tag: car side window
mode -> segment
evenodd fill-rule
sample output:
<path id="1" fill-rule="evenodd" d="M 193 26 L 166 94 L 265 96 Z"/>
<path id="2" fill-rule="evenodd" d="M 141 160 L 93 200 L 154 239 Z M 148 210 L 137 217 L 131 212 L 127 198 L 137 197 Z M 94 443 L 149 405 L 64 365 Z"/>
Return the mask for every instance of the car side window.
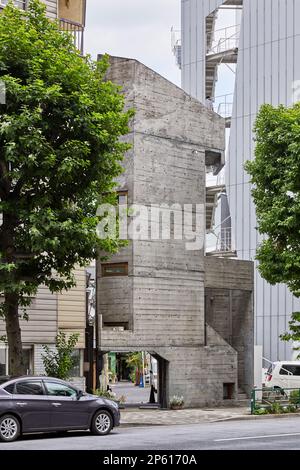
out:
<path id="1" fill-rule="evenodd" d="M 10 384 L 5 387 L 4 388 L 4 389 L 7 393 L 12 394 L 14 393 L 14 388 L 15 384 L 13 383 L 11 384 Z"/>
<path id="2" fill-rule="evenodd" d="M 17 382 L 15 386 L 15 394 L 22 395 L 42 395 L 44 394 L 42 382 L 40 381 L 23 381 L 21 382 Z"/>
<path id="3" fill-rule="evenodd" d="M 59 383 L 46 381 L 45 383 L 47 391 L 47 394 L 51 396 L 62 397 L 76 397 L 77 395 L 77 391 L 71 387 Z"/>

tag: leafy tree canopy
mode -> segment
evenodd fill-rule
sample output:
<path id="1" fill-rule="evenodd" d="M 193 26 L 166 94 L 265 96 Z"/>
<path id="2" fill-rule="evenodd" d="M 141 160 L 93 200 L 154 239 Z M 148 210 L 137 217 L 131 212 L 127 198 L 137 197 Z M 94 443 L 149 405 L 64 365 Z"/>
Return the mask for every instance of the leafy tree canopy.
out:
<path id="1" fill-rule="evenodd" d="M 6 104 L 0 104 L 0 213 L 2 217 L 0 228 L 0 292 L 4 297 L 4 303 L 0 304 L 0 308 L 6 320 L 7 334 L 10 352 L 15 358 L 10 364 L 13 373 L 17 373 L 16 363 L 21 361 L 21 346 L 18 321 L 18 306 L 26 306 L 41 284 L 48 286 L 52 292 L 74 286 L 72 271 L 75 265 L 82 266 L 95 257 L 98 249 L 114 253 L 119 247 L 118 240 L 100 240 L 96 233 L 97 222 L 96 209 L 99 202 L 106 202 L 101 195 L 111 193 L 115 177 L 120 174 L 123 154 L 130 147 L 119 138 L 129 132 L 128 124 L 132 111 L 124 112 L 124 100 L 118 87 L 104 79 L 108 64 L 108 57 L 96 64 L 90 57 L 83 58 L 73 44 L 72 35 L 60 32 L 58 22 L 47 20 L 44 5 L 37 0 L 30 0 L 27 12 L 19 10 L 10 2 L 0 15 L 0 79 L 6 88 Z"/>
<path id="2" fill-rule="evenodd" d="M 70 36 L 60 32 L 57 24 L 49 21 L 45 16 L 45 8 L 36 0 L 32 0 L 26 13 L 8 5 L 0 17 L 0 77 L 6 86 L 6 105 L 0 105 L 0 211 L 3 215 L 3 223 L 0 229 L 0 291 L 18 293 L 21 303 L 24 296 L 34 294 L 38 285 L 45 284 L 53 291 L 73 285 L 72 270 L 75 264 L 82 265 L 96 256 L 97 247 L 112 252 L 119 248 L 116 240 L 98 240 L 95 228 L 98 222 L 96 208 L 101 199 L 100 195 L 111 191 L 114 178 L 121 172 L 120 161 L 128 146 L 119 141 L 119 137 L 128 132 L 128 122 L 131 112 L 123 113 L 124 102 L 116 86 L 103 80 L 108 64 L 107 58 L 98 64 L 88 58 L 83 59 L 76 49 Z"/>
<path id="3" fill-rule="evenodd" d="M 277 283 L 285 283 L 296 297 L 300 297 L 300 103 L 289 108 L 283 106 L 275 107 L 266 104 L 262 107 L 257 119 L 255 128 L 256 140 L 255 160 L 246 163 L 246 169 L 251 177 L 251 181 L 254 185 L 252 192 L 256 208 L 258 228 L 259 233 L 264 236 L 257 252 L 257 258 L 259 262 L 259 270 L 263 278 L 273 285 Z M 295 313 L 290 325 L 292 334 L 282 335 L 284 340 L 300 340 L 299 314 Z"/>

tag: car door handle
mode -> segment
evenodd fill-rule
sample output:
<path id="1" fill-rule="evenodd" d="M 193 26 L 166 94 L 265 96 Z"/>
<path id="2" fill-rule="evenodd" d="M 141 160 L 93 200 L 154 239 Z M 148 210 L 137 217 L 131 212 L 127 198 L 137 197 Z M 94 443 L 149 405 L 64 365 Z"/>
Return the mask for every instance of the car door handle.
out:
<path id="1" fill-rule="evenodd" d="M 17 402 L 17 405 L 20 406 L 25 406 L 28 404 L 25 402 Z"/>
<path id="2" fill-rule="evenodd" d="M 61 403 L 58 403 L 56 402 L 51 404 L 56 407 L 62 406 L 61 405 Z"/>

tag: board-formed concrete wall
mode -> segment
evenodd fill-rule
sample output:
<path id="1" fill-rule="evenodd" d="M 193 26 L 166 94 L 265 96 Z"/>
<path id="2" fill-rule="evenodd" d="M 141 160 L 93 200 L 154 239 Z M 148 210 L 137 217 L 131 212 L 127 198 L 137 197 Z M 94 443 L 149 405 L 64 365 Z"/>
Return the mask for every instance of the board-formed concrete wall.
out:
<path id="1" fill-rule="evenodd" d="M 237 375 L 238 352 L 211 327 L 205 325 L 205 259 L 203 246 L 194 251 L 187 250 L 186 240 L 151 240 L 144 236 L 144 240 L 134 240 L 118 254 L 112 257 L 109 262 L 128 262 L 128 276 L 112 277 L 102 277 L 100 260 L 98 264 L 97 299 L 99 322 L 99 350 L 122 352 L 145 350 L 167 361 L 168 366 L 163 385 L 166 391 L 166 405 L 174 394 L 183 395 L 187 407 L 223 403 L 223 384 L 232 383 L 237 391 L 238 382 Z M 205 152 L 210 150 L 223 155 L 225 143 L 225 127 L 223 119 L 162 77 L 137 61 L 129 59 L 111 58 L 111 65 L 107 78 L 122 86 L 126 98 L 127 106 L 136 109 L 128 138 L 133 146 L 123 162 L 124 172 L 118 182 L 120 191 L 128 190 L 128 204 L 142 204 L 149 209 L 151 205 L 194 204 L 205 205 Z M 125 319 L 129 327 L 124 331 L 112 328 L 110 324 L 122 324 Z M 201 234 L 205 235 L 205 209 L 201 221 Z"/>

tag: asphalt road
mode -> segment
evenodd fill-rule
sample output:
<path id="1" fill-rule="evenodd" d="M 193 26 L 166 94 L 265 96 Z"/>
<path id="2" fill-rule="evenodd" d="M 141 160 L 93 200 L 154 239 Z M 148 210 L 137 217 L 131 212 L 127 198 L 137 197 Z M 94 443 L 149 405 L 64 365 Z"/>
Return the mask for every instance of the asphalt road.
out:
<path id="1" fill-rule="evenodd" d="M 54 435 L 34 435 L 26 436 L 14 443 L 8 444 L 0 443 L 0 450 L 121 450 L 137 450 L 141 449 L 160 450 L 224 450 L 300 450 L 300 417 L 291 417 L 282 419 L 268 419 L 233 421 L 182 426 L 167 426 L 119 428 L 113 431 L 109 436 L 103 437 L 92 436 L 88 433 L 69 433 L 61 438 Z"/>

